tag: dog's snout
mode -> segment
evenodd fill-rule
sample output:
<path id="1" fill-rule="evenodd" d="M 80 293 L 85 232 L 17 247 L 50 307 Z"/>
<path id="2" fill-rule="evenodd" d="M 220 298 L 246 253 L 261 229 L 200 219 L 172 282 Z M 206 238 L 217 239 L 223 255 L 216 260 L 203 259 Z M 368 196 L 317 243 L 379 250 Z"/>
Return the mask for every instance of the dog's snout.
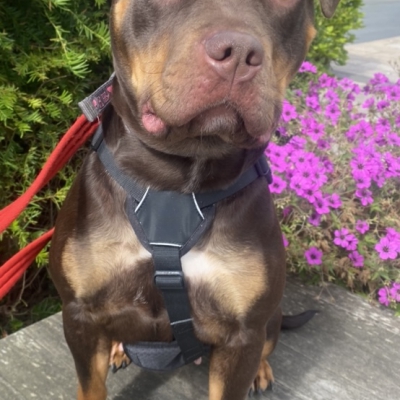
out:
<path id="1" fill-rule="evenodd" d="M 239 82 L 250 80 L 254 77 L 261 68 L 264 56 L 264 51 L 260 42 L 254 37 L 248 34 L 232 31 L 221 31 L 216 33 L 211 37 L 206 40 L 204 44 L 205 48 L 207 61 L 220 76 L 227 80 Z"/>

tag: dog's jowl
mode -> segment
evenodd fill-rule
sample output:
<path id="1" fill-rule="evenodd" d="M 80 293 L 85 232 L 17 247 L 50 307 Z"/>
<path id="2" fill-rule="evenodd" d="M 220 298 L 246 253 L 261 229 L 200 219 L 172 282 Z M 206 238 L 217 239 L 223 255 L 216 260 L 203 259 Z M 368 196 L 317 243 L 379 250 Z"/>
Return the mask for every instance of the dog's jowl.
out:
<path id="1" fill-rule="evenodd" d="M 51 250 L 50 272 L 62 299 L 65 337 L 73 355 L 79 380 L 78 399 L 104 400 L 107 395 L 105 381 L 110 366 L 115 370 L 133 361 L 146 367 L 167 369 L 197 360 L 204 353 L 210 352 L 209 398 L 213 400 L 244 400 L 250 390 L 266 390 L 274 378 L 267 360 L 277 342 L 282 318 L 279 306 L 285 282 L 285 254 L 281 233 L 268 187 L 269 169 L 262 156 L 280 117 L 282 100 L 288 84 L 300 65 L 315 34 L 313 0 L 113 0 L 110 24 L 115 75 L 112 90 L 112 101 L 101 116 L 102 125 L 93 142 L 93 149 L 87 157 L 59 214 Z M 339 0 L 319 0 L 325 16 L 331 17 Z M 150 351 L 155 358 L 144 359 Z"/>

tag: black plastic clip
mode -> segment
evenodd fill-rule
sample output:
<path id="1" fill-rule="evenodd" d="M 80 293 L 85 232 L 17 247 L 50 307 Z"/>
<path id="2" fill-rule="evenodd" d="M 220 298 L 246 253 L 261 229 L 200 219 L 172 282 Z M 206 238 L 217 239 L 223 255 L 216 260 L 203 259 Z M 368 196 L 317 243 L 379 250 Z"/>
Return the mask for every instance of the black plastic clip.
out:
<path id="1" fill-rule="evenodd" d="M 154 276 L 154 282 L 159 289 L 164 290 L 176 290 L 184 288 L 184 279 L 182 271 L 155 271 Z"/>

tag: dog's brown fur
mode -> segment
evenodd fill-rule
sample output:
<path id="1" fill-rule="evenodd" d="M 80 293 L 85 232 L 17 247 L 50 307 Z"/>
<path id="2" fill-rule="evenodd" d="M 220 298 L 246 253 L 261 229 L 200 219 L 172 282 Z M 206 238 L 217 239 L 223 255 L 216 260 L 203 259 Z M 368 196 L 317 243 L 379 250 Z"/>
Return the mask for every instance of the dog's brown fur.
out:
<path id="1" fill-rule="evenodd" d="M 111 37 L 116 77 L 113 88 L 113 102 L 102 117 L 106 142 L 120 169 L 143 185 L 159 190 L 172 190 L 184 193 L 208 191 L 227 187 L 262 154 L 276 126 L 281 110 L 281 103 L 288 83 L 299 67 L 314 36 L 312 0 L 114 0 L 111 12 Z M 110 362 L 120 364 L 127 361 L 117 344 L 121 342 L 134 343 L 138 341 L 172 341 L 172 334 L 161 294 L 153 284 L 153 266 L 150 254 L 137 239 L 124 211 L 125 193 L 105 172 L 95 153 L 90 153 L 86 159 L 59 215 L 52 244 L 50 272 L 62 299 L 65 336 L 74 358 L 79 379 L 78 400 L 106 399 L 105 381 Z M 189 295 L 196 336 L 211 346 L 209 399 L 214 400 L 244 400 L 250 388 L 265 390 L 273 379 L 272 371 L 266 360 L 277 342 L 281 321 L 280 303 L 285 279 L 285 256 L 280 229 L 268 188 L 264 179 L 258 179 L 236 195 L 218 203 L 214 222 L 202 239 L 181 259 Z M 241 63 L 224 78 L 208 59 L 206 46 L 220 31 L 229 38 L 247 38 L 256 47 L 260 61 Z M 145 129 L 144 114 L 150 109 L 150 117 L 162 122 L 161 129 L 151 133 Z M 320 0 L 324 13 L 330 17 L 339 0 Z M 253 74 L 251 78 L 243 78 L 249 71 Z"/>

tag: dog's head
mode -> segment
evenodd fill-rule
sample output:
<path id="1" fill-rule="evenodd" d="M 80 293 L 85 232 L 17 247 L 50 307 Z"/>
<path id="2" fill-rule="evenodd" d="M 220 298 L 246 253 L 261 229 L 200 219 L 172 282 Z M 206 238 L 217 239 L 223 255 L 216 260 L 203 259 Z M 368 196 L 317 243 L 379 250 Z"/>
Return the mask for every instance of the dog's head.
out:
<path id="1" fill-rule="evenodd" d="M 275 129 L 281 112 L 281 105 L 287 85 L 299 67 L 315 34 L 313 23 L 313 0 L 113 0 L 111 15 L 111 30 L 114 65 L 117 76 L 114 95 L 114 106 L 130 130 L 135 131 L 142 141 L 165 152 L 188 155 L 227 145 L 237 148 L 258 148 L 266 145 Z M 332 16 L 340 0 L 320 0 L 323 13 L 328 17 Z"/>

